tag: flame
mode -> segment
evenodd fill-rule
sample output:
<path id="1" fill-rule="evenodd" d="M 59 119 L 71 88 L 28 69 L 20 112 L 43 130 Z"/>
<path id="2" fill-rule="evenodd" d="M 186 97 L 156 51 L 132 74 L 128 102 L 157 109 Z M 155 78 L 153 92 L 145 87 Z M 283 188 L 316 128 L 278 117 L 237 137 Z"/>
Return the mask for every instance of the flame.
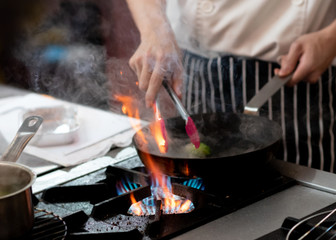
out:
<path id="1" fill-rule="evenodd" d="M 151 187 L 152 192 L 152 196 L 149 197 L 137 202 L 136 202 L 132 193 L 130 198 L 133 204 L 132 204 L 128 211 L 129 214 L 140 216 L 155 215 L 156 211 L 156 200 L 161 200 L 160 210 L 164 214 L 178 214 L 187 213 L 191 212 L 195 208 L 193 204 L 190 200 L 184 198 L 173 194 L 171 190 L 170 177 L 162 175 L 161 181 L 159 182 L 160 178 L 154 180 Z M 158 185 L 162 181 L 166 183 L 162 185 Z"/>
<path id="2" fill-rule="evenodd" d="M 151 132 L 154 137 L 154 138 L 161 153 L 165 153 L 168 151 L 168 147 L 166 130 L 164 121 L 161 116 L 159 109 L 155 106 L 154 108 L 155 116 L 155 120 L 156 120 L 153 124 L 153 128 L 151 128 Z"/>
<path id="3" fill-rule="evenodd" d="M 140 205 L 141 205 L 141 204 L 140 200 L 138 203 L 136 200 L 133 193 L 132 194 L 131 192 L 130 197 L 132 204 L 133 207 L 134 205 L 134 209 L 131 210 L 133 211 L 135 215 L 139 215 L 137 216 L 143 215 L 143 212 Z"/>
<path id="4" fill-rule="evenodd" d="M 180 209 L 181 212 L 185 212 L 189 210 L 192 203 L 190 200 L 185 201 L 181 206 Z"/>
<path id="5" fill-rule="evenodd" d="M 185 173 L 188 177 L 190 173 L 189 166 L 186 162 L 185 167 Z"/>
<path id="6" fill-rule="evenodd" d="M 42 94 L 40 95 L 46 98 L 52 99 L 56 99 L 54 97 L 46 94 Z"/>
<path id="7" fill-rule="evenodd" d="M 123 104 L 121 109 L 124 114 L 130 117 L 129 119 L 132 127 L 133 127 L 134 130 L 139 132 L 139 136 L 144 143 L 147 144 L 147 141 L 143 133 L 139 130 L 141 129 L 141 125 L 139 121 L 138 120 L 140 119 L 139 112 L 134 105 L 132 98 L 128 96 L 115 95 L 116 100 L 120 101 Z"/>
<path id="8" fill-rule="evenodd" d="M 144 152 L 144 157 L 146 157 L 147 167 L 151 172 L 153 181 L 151 189 L 152 189 L 152 198 L 159 199 L 162 203 L 161 208 L 163 212 L 167 214 L 182 213 L 186 213 L 192 211 L 194 208 L 193 204 L 190 200 L 177 196 L 172 193 L 172 189 L 169 177 L 163 175 L 150 154 Z M 115 98 L 122 103 L 122 112 L 126 115 L 130 117 L 131 124 L 145 145 L 149 144 L 141 130 L 141 125 L 138 120 L 135 123 L 134 119 L 140 119 L 138 109 L 134 107 L 134 102 L 132 97 L 116 95 Z M 156 120 L 151 128 L 151 132 L 154 137 L 160 151 L 160 152 L 165 153 L 167 152 L 167 137 L 164 122 L 157 107 L 155 105 L 154 110 Z M 132 214 L 141 216 L 142 215 L 148 215 L 145 210 L 147 207 L 143 201 L 136 202 L 133 194 L 130 196 L 132 204 L 130 208 L 132 210 Z M 150 214 L 156 211 L 150 210 Z"/>

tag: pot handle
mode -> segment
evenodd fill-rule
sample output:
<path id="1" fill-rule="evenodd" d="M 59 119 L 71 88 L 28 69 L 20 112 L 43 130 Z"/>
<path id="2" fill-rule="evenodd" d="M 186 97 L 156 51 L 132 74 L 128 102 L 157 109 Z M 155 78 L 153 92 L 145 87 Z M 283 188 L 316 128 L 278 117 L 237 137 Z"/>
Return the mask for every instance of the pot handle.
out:
<path id="1" fill-rule="evenodd" d="M 32 116 L 28 117 L 24 120 L 14 138 L 3 154 L 0 161 L 16 162 L 20 156 L 25 147 L 38 130 L 43 121 L 43 118 L 39 116 Z"/>

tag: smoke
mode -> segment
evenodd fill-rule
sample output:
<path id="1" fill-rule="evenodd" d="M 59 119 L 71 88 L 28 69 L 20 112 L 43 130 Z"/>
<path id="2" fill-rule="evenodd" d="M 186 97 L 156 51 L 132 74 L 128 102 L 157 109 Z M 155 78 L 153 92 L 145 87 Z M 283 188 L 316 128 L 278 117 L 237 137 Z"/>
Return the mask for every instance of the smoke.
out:
<path id="1" fill-rule="evenodd" d="M 106 87 L 108 83 L 105 73 L 105 60 L 106 56 L 104 48 L 91 45 L 86 45 L 84 46 L 79 44 L 65 47 L 55 46 L 49 46 L 39 57 L 30 68 L 32 75 L 30 82 L 30 85 L 33 91 L 44 93 L 66 100 L 82 104 L 89 105 L 105 109 L 108 107 L 108 88 Z M 62 58 L 58 60 L 54 60 L 53 58 Z"/>
<path id="2" fill-rule="evenodd" d="M 72 102 L 91 106 L 115 112 L 121 113 L 121 104 L 114 99 L 115 94 L 133 96 L 139 107 L 143 119 L 153 115 L 151 110 L 145 108 L 140 101 L 144 101 L 144 93 L 138 89 L 136 76 L 130 68 L 128 62 L 129 58 L 133 54 L 139 43 L 139 35 L 124 1 L 102 1 L 54 0 L 50 1 L 34 1 L 34 7 L 25 9 L 29 14 L 19 19 L 20 30 L 16 34 L 10 47 L 11 51 L 4 59 L 1 68 L 5 73 L 6 83 L 31 90 L 38 93 L 48 94 L 52 96 Z"/>
<path id="3" fill-rule="evenodd" d="M 121 113 L 121 103 L 115 100 L 115 95 L 126 95 L 134 98 L 140 113 L 141 119 L 152 120 L 154 111 L 145 107 L 145 93 L 140 90 L 137 77 L 129 65 L 129 59 L 134 54 L 140 43 L 140 37 L 127 6 L 124 0 L 106 1 L 52 0 L 48 1 L 34 0 L 31 7 L 24 10 L 32 13 L 20 19 L 20 31 L 16 31 L 15 40 L 10 48 L 10 56 L 5 57 L 4 63 L 1 67 L 5 73 L 6 83 L 27 89 L 35 92 L 49 95 L 72 102 L 91 106 L 115 112 Z M 177 59 L 173 57 L 171 62 L 167 61 L 166 71 L 172 72 L 176 66 Z M 161 110 L 168 113 L 162 115 L 167 116 L 172 113 L 169 99 L 168 106 Z M 159 99 L 167 97 L 164 90 Z M 164 44 L 174 45 L 170 41 Z M 155 65 L 155 59 L 151 64 Z"/>

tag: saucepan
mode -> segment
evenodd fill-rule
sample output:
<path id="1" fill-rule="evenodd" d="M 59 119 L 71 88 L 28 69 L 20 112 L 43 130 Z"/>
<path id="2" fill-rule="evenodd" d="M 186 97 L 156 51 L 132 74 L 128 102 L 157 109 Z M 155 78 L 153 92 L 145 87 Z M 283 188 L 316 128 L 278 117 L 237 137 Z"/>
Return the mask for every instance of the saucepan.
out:
<path id="1" fill-rule="evenodd" d="M 214 113 L 193 115 L 191 116 L 198 130 L 201 143 L 200 149 L 196 149 L 191 146 L 190 140 L 185 131 L 185 121 L 180 117 L 171 118 L 165 120 L 167 134 L 168 150 L 166 153 L 161 153 L 151 132 L 154 123 L 149 124 L 134 135 L 133 142 L 139 156 L 144 165 L 150 170 L 153 165 L 163 173 L 170 176 L 191 178 L 196 177 L 226 177 L 227 179 L 240 178 L 256 169 L 263 167 L 266 161 L 273 157 L 273 154 L 277 147 L 282 135 L 282 130 L 280 125 L 276 122 L 268 119 L 257 114 L 259 107 L 285 83 L 292 77 L 289 76 L 283 80 L 276 76 L 267 83 L 245 107 L 244 113 Z"/>
<path id="2" fill-rule="evenodd" d="M 25 147 L 37 131 L 43 120 L 40 116 L 32 116 L 25 119 L 21 125 L 16 135 L 10 145 L 2 155 L 0 163 L 0 239 L 15 239 L 21 237 L 32 229 L 34 222 L 34 212 L 32 200 L 32 192 L 31 187 L 36 178 L 34 172 L 27 167 L 16 162 Z"/>

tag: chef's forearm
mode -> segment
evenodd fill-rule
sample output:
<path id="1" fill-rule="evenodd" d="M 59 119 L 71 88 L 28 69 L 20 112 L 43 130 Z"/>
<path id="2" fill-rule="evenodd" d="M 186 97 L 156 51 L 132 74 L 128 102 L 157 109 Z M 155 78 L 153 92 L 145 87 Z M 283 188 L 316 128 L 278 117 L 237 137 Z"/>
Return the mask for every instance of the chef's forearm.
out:
<path id="1" fill-rule="evenodd" d="M 167 25 L 168 23 L 165 13 L 166 4 L 166 0 L 126 0 L 134 20 L 139 31 L 142 37 L 154 30 L 158 28 L 162 28 L 162 27 Z"/>
<path id="2" fill-rule="evenodd" d="M 336 57 L 336 21 L 335 19 L 332 23 L 325 28 L 321 30 L 321 31 L 327 39 L 327 40 L 330 44 L 329 45 L 330 49 L 335 57 Z"/>

